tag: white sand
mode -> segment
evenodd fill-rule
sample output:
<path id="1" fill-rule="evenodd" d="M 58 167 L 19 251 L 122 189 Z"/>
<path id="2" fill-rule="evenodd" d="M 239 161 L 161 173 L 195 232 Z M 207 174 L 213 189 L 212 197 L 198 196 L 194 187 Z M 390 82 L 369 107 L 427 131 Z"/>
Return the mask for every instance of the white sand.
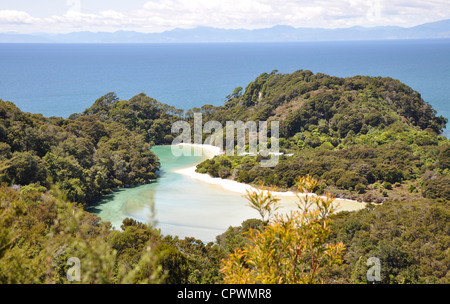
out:
<path id="1" fill-rule="evenodd" d="M 181 174 L 200 181 L 211 184 L 219 185 L 226 190 L 242 194 L 246 194 L 248 190 L 254 190 L 258 189 L 250 185 L 227 179 L 216 178 L 212 177 L 208 174 L 203 174 L 196 172 L 196 166 L 176 170 L 175 173 Z M 351 200 L 341 199 L 336 199 L 335 202 L 339 204 L 339 211 L 352 211 L 365 208 L 366 203 L 363 203 Z M 223 151 L 218 147 L 210 145 L 196 144 L 189 144 L 183 143 L 179 145 L 188 145 L 194 147 L 199 147 L 205 150 L 208 154 L 208 158 L 211 158 L 217 155 L 223 154 Z M 290 199 L 289 201 L 281 199 L 280 204 L 282 209 L 289 210 L 298 208 L 294 202 L 294 199 Z M 275 191 L 271 193 L 278 197 L 289 197 L 294 198 L 298 195 L 305 195 L 301 193 L 295 193 L 291 191 L 283 192 Z"/>
<path id="2" fill-rule="evenodd" d="M 177 145 L 179 145 L 184 146 L 182 145 L 188 146 L 201 148 L 207 152 L 208 154 L 208 158 L 211 158 L 217 155 L 223 154 L 223 152 L 220 147 L 218 147 L 211 145 L 199 144 L 195 144 L 181 143 Z"/>

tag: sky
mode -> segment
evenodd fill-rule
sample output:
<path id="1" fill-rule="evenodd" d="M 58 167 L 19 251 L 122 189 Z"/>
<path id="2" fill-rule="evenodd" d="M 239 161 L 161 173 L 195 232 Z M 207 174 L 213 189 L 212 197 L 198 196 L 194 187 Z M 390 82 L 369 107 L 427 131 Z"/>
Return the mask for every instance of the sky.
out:
<path id="1" fill-rule="evenodd" d="M 287 25 L 295 27 L 304 27 L 339 28 L 355 26 L 371 27 L 384 25 L 409 27 L 421 24 L 450 18 L 450 0 L 444 0 L 334 0 L 183 0 L 15 0 L 0 0 L 0 32 L 37 33 L 64 33 L 81 31 L 104 32 L 114 32 L 120 30 L 129 30 L 148 33 L 165 31 L 177 28 L 192 28 L 200 26 L 206 26 L 231 29 L 243 28 L 248 29 L 266 28 L 278 25 Z"/>

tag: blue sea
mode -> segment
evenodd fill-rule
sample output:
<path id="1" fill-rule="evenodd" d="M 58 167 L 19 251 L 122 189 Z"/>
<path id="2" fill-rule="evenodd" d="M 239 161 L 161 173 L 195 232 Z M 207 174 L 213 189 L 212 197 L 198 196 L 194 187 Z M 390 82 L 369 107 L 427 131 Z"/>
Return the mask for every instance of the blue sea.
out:
<path id="1" fill-rule="evenodd" d="M 143 92 L 159 101 L 184 109 L 201 106 L 205 104 L 222 105 L 226 96 L 239 86 L 244 87 L 262 73 L 277 70 L 283 73 L 289 73 L 301 69 L 343 77 L 356 75 L 387 76 L 398 79 L 419 92 L 441 115 L 450 118 L 450 39 L 436 40 L 408 40 L 386 41 L 271 43 L 164 44 L 0 44 L 0 98 L 13 102 L 24 111 L 52 116 L 68 117 L 71 113 L 80 113 L 99 97 L 111 91 L 116 92 L 119 98 L 128 99 L 137 94 Z"/>

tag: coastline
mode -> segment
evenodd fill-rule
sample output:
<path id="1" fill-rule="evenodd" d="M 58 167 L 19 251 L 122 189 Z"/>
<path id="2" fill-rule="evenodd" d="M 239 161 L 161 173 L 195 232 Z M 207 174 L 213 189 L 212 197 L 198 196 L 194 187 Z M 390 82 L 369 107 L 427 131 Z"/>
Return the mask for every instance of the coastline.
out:
<path id="1" fill-rule="evenodd" d="M 207 183 L 217 185 L 226 190 L 244 195 L 247 194 L 246 190 L 258 190 L 254 186 L 227 179 L 222 179 L 218 177 L 213 177 L 208 174 L 203 174 L 196 172 L 196 166 L 193 166 L 185 168 L 179 169 L 172 171 L 175 173 L 187 176 L 194 179 Z M 280 198 L 280 209 L 290 210 L 298 208 L 295 202 L 296 197 L 306 195 L 301 193 L 296 193 L 292 191 L 273 191 L 272 194 Z M 335 202 L 339 204 L 339 211 L 353 211 L 365 208 L 367 203 L 344 199 L 335 199 Z M 188 146 L 202 148 L 202 150 L 207 152 L 207 157 L 208 159 L 224 153 L 220 148 L 212 145 L 182 143 L 178 145 L 186 145 Z"/>

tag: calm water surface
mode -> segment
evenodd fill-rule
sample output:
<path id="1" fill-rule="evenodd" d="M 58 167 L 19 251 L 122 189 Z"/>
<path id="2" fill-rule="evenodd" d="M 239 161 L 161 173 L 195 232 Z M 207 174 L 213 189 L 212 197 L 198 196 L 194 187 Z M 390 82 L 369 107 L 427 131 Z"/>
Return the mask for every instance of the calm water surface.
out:
<path id="1" fill-rule="evenodd" d="M 177 235 L 181 237 L 192 236 L 205 241 L 214 241 L 216 236 L 224 232 L 230 225 L 238 227 L 245 219 L 257 217 L 259 213 L 247 206 L 247 202 L 240 194 L 227 191 L 219 186 L 206 183 L 172 172 L 178 169 L 190 167 L 206 159 L 207 155 L 203 156 L 184 156 L 176 157 L 172 155 L 171 146 L 156 146 L 151 149 L 158 155 L 162 164 L 160 176 L 155 183 L 128 189 L 122 189 L 111 195 L 101 202 L 94 208 L 88 211 L 95 213 L 105 221 L 110 221 L 117 230 L 124 218 L 129 217 L 145 222 L 151 219 L 152 214 L 163 234 Z M 201 148 L 191 148 L 193 149 L 202 150 Z"/>
<path id="2" fill-rule="evenodd" d="M 0 98 L 14 102 L 24 111 L 53 116 L 67 117 L 73 113 L 79 113 L 91 106 L 96 99 L 111 91 L 116 92 L 119 98 L 127 99 L 142 92 L 160 101 L 182 109 L 200 107 L 205 104 L 222 105 L 226 96 L 239 86 L 244 87 L 262 73 L 277 70 L 283 73 L 289 73 L 301 69 L 343 77 L 358 75 L 387 76 L 398 79 L 422 94 L 423 98 L 432 104 L 438 113 L 450 119 L 450 110 L 448 94 L 450 79 L 450 39 L 431 40 L 367 41 L 339 42 L 261 43 L 166 44 L 0 44 Z"/>
<path id="3" fill-rule="evenodd" d="M 173 156 L 170 146 L 156 146 L 151 149 L 159 156 L 162 165 L 160 175 L 155 183 L 117 191 L 103 200 L 96 206 L 89 210 L 102 218 L 102 220 L 110 222 L 118 230 L 124 218 L 130 217 L 142 222 L 156 221 L 156 227 L 161 229 L 163 235 L 175 235 L 182 238 L 188 236 L 195 237 L 205 242 L 214 241 L 216 236 L 226 231 L 229 226 L 238 226 L 245 220 L 251 218 L 259 218 L 259 213 L 250 207 L 242 194 L 223 189 L 220 185 L 209 184 L 174 172 L 179 169 L 191 167 L 209 157 L 206 151 L 203 156 L 182 156 L 178 157 Z M 297 197 L 280 197 L 280 212 L 288 211 L 296 207 Z M 340 201 L 340 210 L 353 210 L 363 208 L 363 204 Z M 194 150 L 203 150 L 193 146 L 191 155 L 194 155 Z"/>

